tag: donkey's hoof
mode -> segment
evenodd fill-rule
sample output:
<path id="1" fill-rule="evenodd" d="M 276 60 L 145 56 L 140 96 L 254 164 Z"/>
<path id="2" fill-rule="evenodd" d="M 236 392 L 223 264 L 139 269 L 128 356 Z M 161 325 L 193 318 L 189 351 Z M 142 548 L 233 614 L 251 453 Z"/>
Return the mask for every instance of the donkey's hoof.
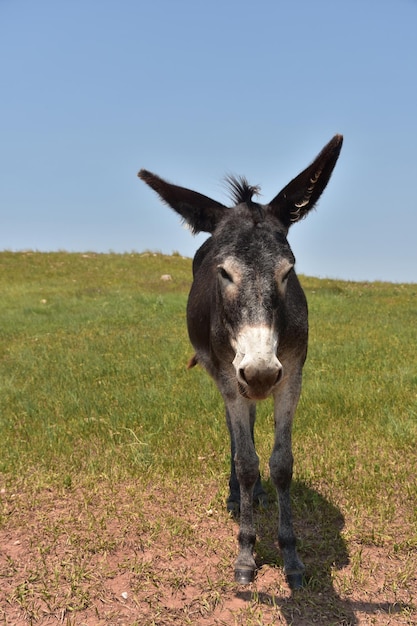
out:
<path id="1" fill-rule="evenodd" d="M 299 590 L 303 588 L 304 586 L 304 578 L 302 573 L 289 573 L 291 574 L 286 574 L 287 583 L 292 591 Z"/>
<path id="2" fill-rule="evenodd" d="M 268 494 L 264 492 L 260 492 L 262 493 L 255 494 L 253 499 L 254 503 L 254 506 L 259 508 L 260 509 L 265 509 L 269 507 L 269 501 Z"/>
<path id="3" fill-rule="evenodd" d="M 230 516 L 234 518 L 234 519 L 238 519 L 240 515 L 240 503 L 236 501 L 227 500 L 227 510 Z"/>
<path id="4" fill-rule="evenodd" d="M 254 581 L 255 573 L 256 572 L 252 569 L 248 568 L 239 568 L 235 569 L 235 581 L 239 584 L 245 585 L 249 584 Z"/>

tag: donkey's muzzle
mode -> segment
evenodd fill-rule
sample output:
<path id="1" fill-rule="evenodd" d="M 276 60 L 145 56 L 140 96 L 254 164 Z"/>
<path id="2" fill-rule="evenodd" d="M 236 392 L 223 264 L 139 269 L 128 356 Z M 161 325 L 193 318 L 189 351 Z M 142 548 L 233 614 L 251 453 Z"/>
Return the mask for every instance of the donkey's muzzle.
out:
<path id="1" fill-rule="evenodd" d="M 245 362 L 244 358 L 237 372 L 238 385 L 240 393 L 246 398 L 256 400 L 260 400 L 269 396 L 280 381 L 283 374 L 283 368 L 276 356 L 269 364 L 253 362 Z"/>
<path id="2" fill-rule="evenodd" d="M 252 400 L 260 400 L 270 396 L 282 378 L 283 368 L 277 357 L 278 338 L 277 333 L 273 326 L 265 325 L 245 326 L 239 334 L 235 343 L 236 354 L 233 363 L 235 369 L 239 392 L 246 398 Z"/>

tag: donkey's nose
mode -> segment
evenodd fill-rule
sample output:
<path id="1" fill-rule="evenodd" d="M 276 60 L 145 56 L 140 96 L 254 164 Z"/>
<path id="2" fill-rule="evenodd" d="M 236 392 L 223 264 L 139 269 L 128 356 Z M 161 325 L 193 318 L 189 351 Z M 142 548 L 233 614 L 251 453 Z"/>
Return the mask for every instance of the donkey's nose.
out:
<path id="1" fill-rule="evenodd" d="M 254 362 L 242 363 L 238 371 L 238 379 L 241 384 L 243 383 L 245 394 L 251 398 L 256 399 L 261 399 L 269 395 L 276 384 L 281 380 L 283 373 L 282 365 L 277 358 L 272 363 L 262 364 Z"/>

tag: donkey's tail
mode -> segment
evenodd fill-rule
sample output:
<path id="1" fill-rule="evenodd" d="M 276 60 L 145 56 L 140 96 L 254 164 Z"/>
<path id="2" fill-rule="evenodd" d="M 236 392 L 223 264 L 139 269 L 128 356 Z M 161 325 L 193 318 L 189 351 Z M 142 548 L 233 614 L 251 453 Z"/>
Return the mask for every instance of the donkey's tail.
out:
<path id="1" fill-rule="evenodd" d="M 197 355 L 195 353 L 189 360 L 187 364 L 187 369 L 190 369 L 196 366 L 198 363 Z"/>

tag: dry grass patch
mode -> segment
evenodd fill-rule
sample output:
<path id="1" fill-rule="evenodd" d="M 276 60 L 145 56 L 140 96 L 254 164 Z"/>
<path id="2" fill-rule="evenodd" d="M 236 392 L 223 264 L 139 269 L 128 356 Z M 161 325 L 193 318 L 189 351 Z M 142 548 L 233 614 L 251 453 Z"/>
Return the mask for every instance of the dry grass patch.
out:
<path id="1" fill-rule="evenodd" d="M 246 588 L 233 583 L 233 561 L 235 557 L 237 524 L 226 515 L 223 504 L 225 493 L 214 483 L 201 482 L 198 490 L 192 493 L 176 482 L 141 485 L 131 481 L 111 487 L 108 482 L 77 487 L 66 491 L 41 490 L 30 498 L 24 490 L 2 493 L 4 523 L 0 532 L 2 597 L 0 607 L 3 623 L 9 625 L 37 624 L 118 625 L 223 624 L 262 625 L 279 623 L 303 626 L 314 624 L 413 624 L 417 618 L 415 599 L 417 561 L 415 549 L 402 549 L 398 544 L 378 546 L 345 540 L 355 531 L 348 520 L 345 525 L 337 507 L 304 485 L 296 484 L 294 496 L 296 510 L 300 499 L 316 498 L 309 518 L 297 519 L 298 533 L 302 539 L 300 551 L 307 564 L 309 578 L 304 591 L 291 594 L 286 584 L 275 542 L 274 523 L 276 504 L 271 502 L 271 510 L 257 513 L 258 542 L 257 546 L 258 574 L 254 583 Z M 325 515 L 332 515 L 331 524 L 318 522 Z"/>

